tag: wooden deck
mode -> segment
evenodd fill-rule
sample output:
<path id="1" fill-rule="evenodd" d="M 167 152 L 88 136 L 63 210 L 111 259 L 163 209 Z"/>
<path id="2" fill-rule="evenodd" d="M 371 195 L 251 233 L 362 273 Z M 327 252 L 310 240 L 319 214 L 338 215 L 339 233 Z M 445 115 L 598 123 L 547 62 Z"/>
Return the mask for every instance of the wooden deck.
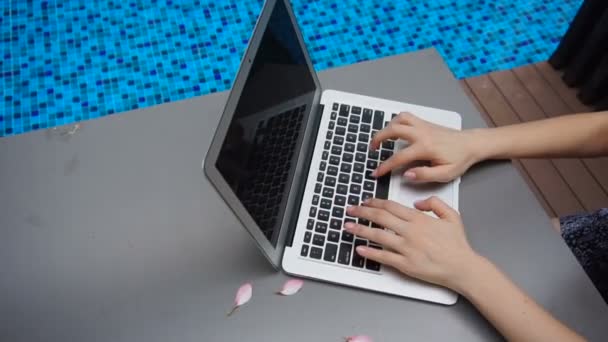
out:
<path id="1" fill-rule="evenodd" d="M 500 126 L 554 117 L 567 114 L 592 111 L 593 109 L 584 105 L 576 98 L 576 89 L 568 88 L 561 80 L 561 73 L 554 70 L 545 62 L 524 66 L 516 69 L 492 73 L 460 81 L 462 86 L 484 117 L 490 126 Z M 608 206 L 608 157 L 593 159 L 555 159 L 537 160 L 529 159 L 515 160 L 514 163 L 550 217 L 557 217 L 580 212 L 591 211 Z"/>

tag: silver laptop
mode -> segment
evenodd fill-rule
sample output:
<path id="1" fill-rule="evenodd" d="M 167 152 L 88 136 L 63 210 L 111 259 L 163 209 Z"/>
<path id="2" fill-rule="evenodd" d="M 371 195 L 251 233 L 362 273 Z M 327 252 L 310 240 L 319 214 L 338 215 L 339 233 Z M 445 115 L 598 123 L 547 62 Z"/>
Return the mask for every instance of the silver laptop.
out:
<path id="1" fill-rule="evenodd" d="M 397 113 L 408 111 L 430 122 L 457 129 L 461 129 L 461 118 L 457 113 L 333 90 L 322 89 L 312 65 L 291 7 L 288 0 L 267 0 L 255 28 L 203 166 L 208 178 L 272 264 L 290 274 L 385 293 L 445 304 L 454 304 L 458 296 L 450 290 L 408 278 L 387 267 L 361 257 L 354 251 L 357 245 L 367 245 L 383 248 L 343 230 L 343 223 L 357 220 L 345 214 L 346 208 L 371 197 L 390 199 L 411 207 L 414 201 L 436 195 L 456 209 L 458 205 L 458 180 L 448 184 L 419 187 L 412 186 L 402 181 L 400 171 L 376 180 L 369 173 L 397 150 L 406 146 L 404 141 L 385 141 L 380 150 L 369 152 L 368 145 L 372 135 L 383 128 Z M 381 230 L 374 222 L 357 221 Z"/>

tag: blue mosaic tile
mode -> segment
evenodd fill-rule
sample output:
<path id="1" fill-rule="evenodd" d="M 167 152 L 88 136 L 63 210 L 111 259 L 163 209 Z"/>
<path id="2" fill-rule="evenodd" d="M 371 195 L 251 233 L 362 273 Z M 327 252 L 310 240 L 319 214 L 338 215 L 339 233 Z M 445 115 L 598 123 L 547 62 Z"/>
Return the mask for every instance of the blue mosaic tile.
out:
<path id="1" fill-rule="evenodd" d="M 146 0 L 117 1 L 49 0 L 45 1 L 3 1 L 0 5 L 0 55 L 0 82 L 3 92 L 0 102 L 0 137 L 74 122 L 229 89 L 262 4 L 262 0 Z M 316 69 L 320 70 L 417 50 L 434 46 L 441 53 L 456 77 L 462 78 L 545 60 L 555 48 L 583 0 L 467 0 L 420 0 L 398 1 L 376 0 L 359 1 L 351 0 L 293 0 L 293 5 Z"/>

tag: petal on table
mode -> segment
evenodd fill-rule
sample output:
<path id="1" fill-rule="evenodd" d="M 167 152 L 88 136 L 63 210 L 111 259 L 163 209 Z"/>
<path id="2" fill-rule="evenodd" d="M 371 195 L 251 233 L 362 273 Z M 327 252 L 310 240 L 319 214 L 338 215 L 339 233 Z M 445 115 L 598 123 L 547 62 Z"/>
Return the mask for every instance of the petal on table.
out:
<path id="1" fill-rule="evenodd" d="M 235 298 L 233 307 L 229 313 L 228 312 L 228 316 L 230 316 L 241 306 L 245 304 L 251 299 L 252 295 L 252 287 L 251 283 L 245 283 L 238 289 Z"/>
<path id="2" fill-rule="evenodd" d="M 346 338 L 346 342 L 373 342 L 373 340 L 371 338 L 371 337 L 364 335 L 357 335 L 355 336 L 351 336 Z"/>
<path id="3" fill-rule="evenodd" d="M 302 288 L 304 282 L 302 280 L 298 279 L 290 279 L 284 283 L 280 291 L 276 293 L 281 295 L 288 296 L 295 294 Z"/>

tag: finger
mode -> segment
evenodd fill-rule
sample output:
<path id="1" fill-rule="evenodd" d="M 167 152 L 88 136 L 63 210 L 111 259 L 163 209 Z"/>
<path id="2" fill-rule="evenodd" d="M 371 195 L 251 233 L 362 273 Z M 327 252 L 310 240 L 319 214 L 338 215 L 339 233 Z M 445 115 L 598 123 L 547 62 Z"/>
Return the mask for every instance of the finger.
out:
<path id="1" fill-rule="evenodd" d="M 372 176 L 376 177 L 380 177 L 392 171 L 392 170 L 406 165 L 417 160 L 422 159 L 420 154 L 416 146 L 411 146 L 406 148 L 399 151 L 382 163 L 372 172 Z"/>
<path id="2" fill-rule="evenodd" d="M 401 113 L 391 120 L 393 122 L 406 125 L 413 126 L 417 123 L 418 123 L 419 118 L 417 117 L 413 114 L 409 112 L 401 112 Z"/>
<path id="3" fill-rule="evenodd" d="M 457 212 L 436 196 L 433 196 L 425 200 L 415 202 L 414 204 L 416 208 L 422 211 L 431 211 L 440 218 L 445 219 L 449 221 L 459 221 L 459 216 L 458 212 Z"/>
<path id="4" fill-rule="evenodd" d="M 403 226 L 405 222 L 383 209 L 371 207 L 361 206 L 353 206 L 347 208 L 347 213 L 352 216 L 363 218 L 375 223 L 382 227 L 387 227 L 397 232 L 398 234 L 399 227 Z"/>
<path id="5" fill-rule="evenodd" d="M 344 226 L 345 230 L 357 236 L 367 239 L 371 241 L 387 247 L 394 250 L 400 249 L 400 247 L 403 243 L 403 239 L 399 236 L 388 232 L 382 229 L 371 228 L 358 224 L 351 222 L 347 222 Z"/>
<path id="6" fill-rule="evenodd" d="M 406 207 L 398 203 L 393 201 L 374 198 L 370 198 L 362 204 L 369 207 L 379 208 L 383 209 L 392 214 L 398 218 L 407 221 L 411 221 L 417 216 L 421 214 L 419 212 L 411 208 Z M 405 228 L 403 228 L 396 228 L 401 230 Z M 400 233 L 400 230 L 395 232 Z M 390 228 L 394 230 L 392 227 L 387 227 Z"/>
<path id="7" fill-rule="evenodd" d="M 399 124 L 392 123 L 374 135 L 370 143 L 370 149 L 375 150 L 379 148 L 381 143 L 385 140 L 390 139 L 400 139 L 410 141 L 414 141 L 414 128 L 410 126 Z"/>
<path id="8" fill-rule="evenodd" d="M 409 181 L 418 183 L 431 182 L 435 182 L 446 183 L 454 179 L 451 173 L 451 166 L 447 165 L 441 165 L 437 166 L 425 166 L 412 168 L 408 170 L 404 173 L 404 177 L 408 179 Z"/>
<path id="9" fill-rule="evenodd" d="M 359 246 L 356 248 L 356 252 L 363 257 L 373 260 L 382 264 L 390 266 L 397 269 L 400 269 L 402 264 L 406 260 L 403 256 L 393 252 L 385 250 L 382 250 L 370 247 L 363 246 Z"/>

